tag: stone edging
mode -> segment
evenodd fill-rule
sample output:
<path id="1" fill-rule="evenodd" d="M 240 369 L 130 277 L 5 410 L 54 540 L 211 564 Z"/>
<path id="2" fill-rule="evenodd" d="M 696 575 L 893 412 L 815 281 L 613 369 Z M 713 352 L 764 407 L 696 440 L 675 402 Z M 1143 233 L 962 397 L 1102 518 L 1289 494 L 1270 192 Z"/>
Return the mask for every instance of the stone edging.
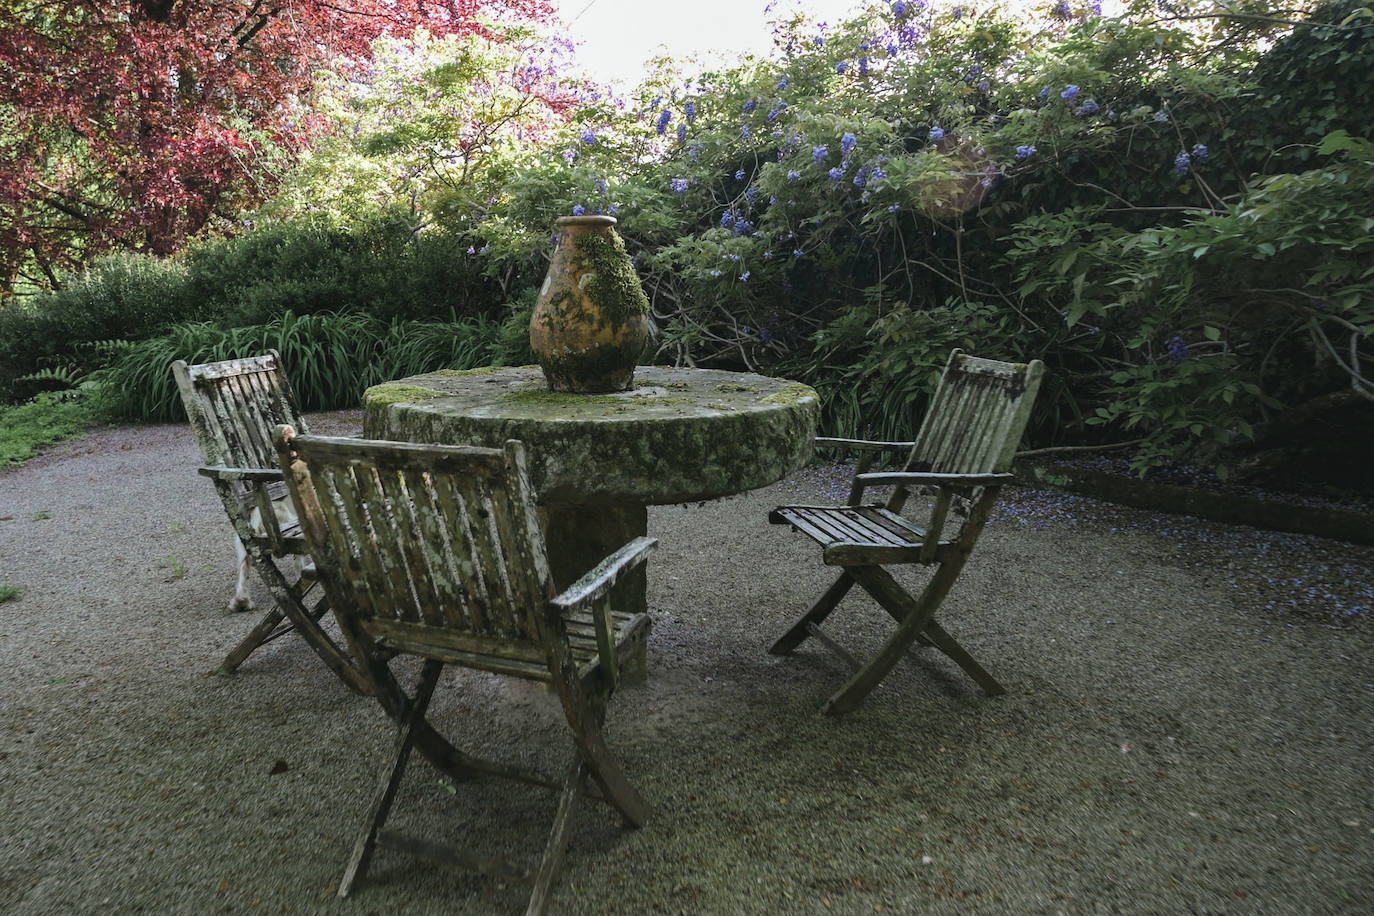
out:
<path id="1" fill-rule="evenodd" d="M 1185 487 L 1066 466 L 1048 461 L 1017 461 L 1016 471 L 1021 482 L 1089 496 L 1128 506 L 1196 516 L 1216 521 L 1249 525 L 1265 529 L 1309 534 L 1361 544 L 1374 545 L 1374 514 L 1370 513 L 1263 500 L 1251 497 L 1196 490 Z"/>

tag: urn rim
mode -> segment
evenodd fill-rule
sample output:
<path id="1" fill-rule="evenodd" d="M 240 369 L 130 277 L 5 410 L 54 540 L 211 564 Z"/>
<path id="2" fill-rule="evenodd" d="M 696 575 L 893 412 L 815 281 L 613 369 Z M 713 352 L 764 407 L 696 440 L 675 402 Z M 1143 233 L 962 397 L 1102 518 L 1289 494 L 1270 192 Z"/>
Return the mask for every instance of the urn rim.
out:
<path id="1" fill-rule="evenodd" d="M 570 227 L 614 227 L 618 222 L 616 218 L 608 215 L 585 215 L 583 216 L 569 216 L 559 217 L 556 221 L 556 225 L 561 228 Z"/>

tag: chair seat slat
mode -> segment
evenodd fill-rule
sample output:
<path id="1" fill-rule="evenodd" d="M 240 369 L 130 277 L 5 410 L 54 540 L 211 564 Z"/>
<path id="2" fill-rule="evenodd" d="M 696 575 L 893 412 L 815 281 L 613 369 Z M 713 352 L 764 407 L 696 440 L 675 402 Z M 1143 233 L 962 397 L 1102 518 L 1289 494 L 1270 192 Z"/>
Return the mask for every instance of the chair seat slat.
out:
<path id="1" fill-rule="evenodd" d="M 843 542 L 888 547 L 905 547 L 920 544 L 924 539 L 924 531 L 900 516 L 880 507 L 822 507 L 784 506 L 773 511 L 776 516 L 802 531 L 822 545 Z"/>

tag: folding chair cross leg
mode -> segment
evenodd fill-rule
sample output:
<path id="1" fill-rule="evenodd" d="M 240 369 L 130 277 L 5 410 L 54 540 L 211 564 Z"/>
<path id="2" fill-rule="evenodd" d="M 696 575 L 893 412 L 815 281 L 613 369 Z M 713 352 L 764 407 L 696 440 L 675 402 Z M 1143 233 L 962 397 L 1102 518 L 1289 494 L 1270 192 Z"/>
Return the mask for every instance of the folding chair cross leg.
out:
<path id="1" fill-rule="evenodd" d="M 829 716 L 853 711 L 914 645 L 932 646 L 950 657 L 990 696 L 1006 691 L 937 621 L 935 616 L 966 563 L 1006 482 L 1012 479 L 1009 469 L 1039 387 L 1044 366 L 1038 361 L 1023 365 L 980 359 L 954 350 L 915 442 L 871 442 L 860 440 L 817 439 L 817 447 L 850 448 L 862 453 L 846 506 L 781 506 L 770 512 L 769 522 L 788 525 L 821 544 L 823 563 L 843 569 L 831 587 L 770 646 L 771 654 L 788 655 L 813 636 L 855 670 L 852 676 L 822 707 Z M 821 627 L 857 583 L 891 616 L 897 626 L 867 662 L 858 661 Z M 914 487 L 934 487 L 937 493 L 924 528 L 902 515 Z M 930 577 L 918 596 L 908 592 L 885 567 L 906 564 L 932 566 Z M 902 471 L 870 474 L 875 454 L 900 449 L 909 451 Z M 894 491 L 885 504 L 864 504 L 865 490 L 890 485 Z M 944 534 L 952 511 L 967 517 L 947 538 Z"/>

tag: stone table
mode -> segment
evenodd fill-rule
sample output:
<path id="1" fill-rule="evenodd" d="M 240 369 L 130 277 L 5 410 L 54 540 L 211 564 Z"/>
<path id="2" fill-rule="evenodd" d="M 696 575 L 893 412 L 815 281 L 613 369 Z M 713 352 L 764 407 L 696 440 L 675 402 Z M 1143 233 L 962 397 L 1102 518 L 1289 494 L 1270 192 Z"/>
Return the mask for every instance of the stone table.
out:
<path id="1" fill-rule="evenodd" d="M 549 392 L 538 367 L 438 371 L 376 386 L 363 395 L 365 437 L 439 444 L 465 444 L 499 448 L 509 438 L 525 442 L 532 484 L 541 506 L 555 586 L 565 588 L 613 550 L 647 531 L 647 506 L 707 500 L 768 485 L 803 466 L 811 456 L 819 411 L 817 392 L 803 384 L 751 374 L 688 368 L 638 367 L 633 390 L 595 395 Z M 628 610 L 646 608 L 643 573 L 617 592 Z"/>

